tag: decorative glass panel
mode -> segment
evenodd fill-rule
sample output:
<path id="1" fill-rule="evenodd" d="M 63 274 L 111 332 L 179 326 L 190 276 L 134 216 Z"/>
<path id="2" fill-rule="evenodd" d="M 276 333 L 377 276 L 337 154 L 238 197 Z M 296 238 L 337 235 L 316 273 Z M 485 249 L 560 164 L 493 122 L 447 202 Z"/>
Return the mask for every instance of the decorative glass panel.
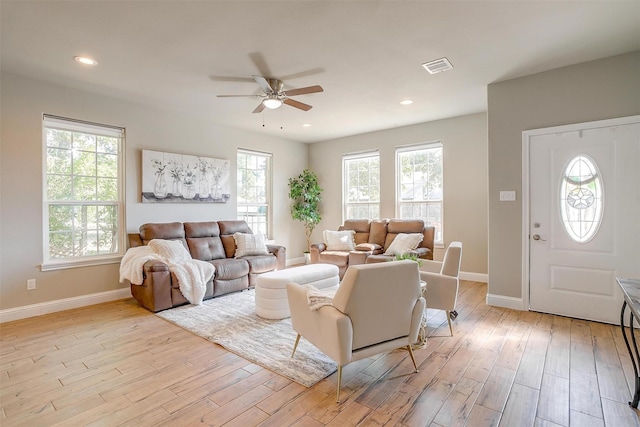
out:
<path id="1" fill-rule="evenodd" d="M 568 163 L 563 173 L 560 192 L 560 207 L 564 227 L 569 236 L 578 243 L 585 243 L 591 240 L 598 230 L 603 214 L 603 187 L 600 173 L 593 159 L 585 155 L 578 155 Z"/>

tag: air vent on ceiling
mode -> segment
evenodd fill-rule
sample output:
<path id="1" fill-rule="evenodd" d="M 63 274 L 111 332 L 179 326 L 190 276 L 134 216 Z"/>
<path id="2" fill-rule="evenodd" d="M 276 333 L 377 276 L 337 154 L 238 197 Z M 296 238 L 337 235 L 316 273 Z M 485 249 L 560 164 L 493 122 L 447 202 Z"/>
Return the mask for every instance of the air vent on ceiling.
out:
<path id="1" fill-rule="evenodd" d="M 421 64 L 430 74 L 434 74 L 453 69 L 453 67 L 449 60 L 446 57 Z"/>

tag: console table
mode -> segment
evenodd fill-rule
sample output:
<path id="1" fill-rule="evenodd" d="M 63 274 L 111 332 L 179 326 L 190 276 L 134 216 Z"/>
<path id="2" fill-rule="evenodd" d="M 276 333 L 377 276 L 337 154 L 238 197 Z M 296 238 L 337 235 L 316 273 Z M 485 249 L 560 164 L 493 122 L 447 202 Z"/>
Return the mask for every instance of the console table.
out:
<path id="1" fill-rule="evenodd" d="M 640 323 L 640 280 L 616 278 L 617 282 L 624 294 L 624 300 L 621 311 L 620 318 L 620 325 L 625 343 L 630 355 L 634 370 L 635 378 L 635 392 L 632 400 L 629 405 L 637 409 L 640 399 L 640 378 L 638 370 L 640 363 L 640 356 L 633 327 L 635 321 Z M 627 307 L 629 307 L 629 332 L 633 346 L 633 352 L 627 334 L 627 330 L 624 325 L 624 314 Z"/>

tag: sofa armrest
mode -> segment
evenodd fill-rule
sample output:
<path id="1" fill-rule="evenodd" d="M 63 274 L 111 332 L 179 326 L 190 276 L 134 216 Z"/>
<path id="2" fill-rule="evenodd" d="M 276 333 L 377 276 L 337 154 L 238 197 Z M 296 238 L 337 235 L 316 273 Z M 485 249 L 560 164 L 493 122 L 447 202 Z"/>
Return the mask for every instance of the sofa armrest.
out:
<path id="1" fill-rule="evenodd" d="M 313 265 L 314 264 L 319 262 L 319 254 L 324 251 L 326 250 L 326 245 L 323 243 L 315 243 L 310 245 L 310 261 Z"/>
<path id="2" fill-rule="evenodd" d="M 158 272 L 162 272 L 164 271 L 169 272 L 169 268 L 167 264 L 165 262 L 157 260 L 152 260 L 145 262 L 143 266 L 144 275 L 146 276 L 150 273 Z"/>
<path id="3" fill-rule="evenodd" d="M 351 319 L 333 306 L 324 306 L 317 310 L 311 310 L 309 306 L 305 287 L 295 283 L 288 283 L 286 286 L 288 301 L 291 314 L 292 329 L 308 340 L 324 353 L 341 365 L 349 363 L 352 359 L 353 329 Z"/>
<path id="4" fill-rule="evenodd" d="M 140 285 L 131 284 L 131 292 L 133 297 L 143 306 L 151 311 L 156 312 L 173 307 L 171 292 L 172 285 L 171 281 L 172 279 L 167 263 L 155 260 L 145 262 L 143 269 L 144 271 L 144 282 Z"/>
<path id="5" fill-rule="evenodd" d="M 312 251 L 315 249 L 319 252 L 325 251 L 326 249 L 327 248 L 325 243 L 313 243 L 315 244 L 311 244 L 310 250 Z"/>
<path id="6" fill-rule="evenodd" d="M 419 247 L 414 250 L 410 251 L 409 253 L 417 256 L 418 258 L 432 260 L 433 258 L 433 253 L 431 249 L 423 247 Z"/>
<path id="7" fill-rule="evenodd" d="M 350 251 L 349 254 L 349 258 L 348 265 L 354 265 L 365 264 L 366 262 L 367 257 L 373 253 L 370 251 L 360 251 L 356 250 L 354 251 Z"/>
<path id="8" fill-rule="evenodd" d="M 277 270 L 281 270 L 285 269 L 286 265 L 286 246 L 267 244 L 267 248 L 270 253 L 276 256 L 277 262 Z"/>

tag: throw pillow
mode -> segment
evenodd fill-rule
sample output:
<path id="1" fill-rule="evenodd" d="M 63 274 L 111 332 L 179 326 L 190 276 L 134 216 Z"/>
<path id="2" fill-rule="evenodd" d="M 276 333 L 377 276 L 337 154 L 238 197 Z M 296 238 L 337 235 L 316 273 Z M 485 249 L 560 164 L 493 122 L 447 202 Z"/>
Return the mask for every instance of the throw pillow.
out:
<path id="1" fill-rule="evenodd" d="M 361 243 L 357 245 L 356 246 L 355 250 L 362 251 L 370 251 L 375 252 L 383 248 L 379 245 L 375 243 Z"/>
<path id="2" fill-rule="evenodd" d="M 261 234 L 257 235 L 236 232 L 233 236 L 236 244 L 235 258 L 239 258 L 244 256 L 261 255 L 268 255 L 269 253 L 266 244 L 265 236 Z"/>
<path id="3" fill-rule="evenodd" d="M 412 250 L 416 249 L 423 239 L 423 234 L 419 233 L 399 233 L 395 238 L 387 249 L 384 254 L 387 255 L 401 255 Z"/>
<path id="4" fill-rule="evenodd" d="M 157 254 L 166 259 L 172 262 L 178 262 L 193 259 L 181 241 L 175 240 L 153 239 L 148 242 L 148 246 Z"/>
<path id="5" fill-rule="evenodd" d="M 348 251 L 355 250 L 355 231 L 353 230 L 334 231 L 330 230 L 323 231 L 324 241 L 329 251 Z"/>

